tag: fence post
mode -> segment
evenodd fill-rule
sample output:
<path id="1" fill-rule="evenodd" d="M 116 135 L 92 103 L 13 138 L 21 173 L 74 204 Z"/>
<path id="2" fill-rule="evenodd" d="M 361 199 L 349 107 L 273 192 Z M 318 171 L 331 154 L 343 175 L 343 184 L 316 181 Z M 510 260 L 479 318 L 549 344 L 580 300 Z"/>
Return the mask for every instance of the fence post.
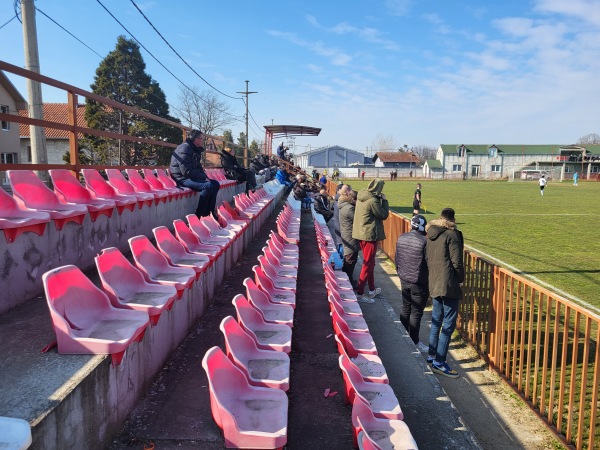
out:
<path id="1" fill-rule="evenodd" d="M 499 309 L 499 294 L 500 296 L 499 282 L 500 278 L 499 273 L 499 267 L 495 265 L 493 267 L 493 277 L 491 285 L 491 300 L 489 308 L 489 334 L 488 357 L 491 365 L 496 366 L 497 360 L 497 353 L 499 348 L 498 339 L 500 335 L 497 324 L 502 322 L 498 319 Z"/>

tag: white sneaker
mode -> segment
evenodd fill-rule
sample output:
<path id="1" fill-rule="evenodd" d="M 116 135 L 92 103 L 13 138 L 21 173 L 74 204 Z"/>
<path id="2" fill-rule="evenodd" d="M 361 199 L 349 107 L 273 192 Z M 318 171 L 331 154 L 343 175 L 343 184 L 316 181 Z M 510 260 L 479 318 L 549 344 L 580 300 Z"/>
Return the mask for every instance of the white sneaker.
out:
<path id="1" fill-rule="evenodd" d="M 417 349 L 421 352 L 423 353 L 427 353 L 429 350 L 429 346 L 420 341 L 416 344 Z"/>
<path id="2" fill-rule="evenodd" d="M 357 301 L 363 303 L 373 303 L 376 301 L 372 298 L 371 298 L 367 295 L 363 295 L 358 298 Z"/>
<path id="3" fill-rule="evenodd" d="M 369 291 L 369 297 L 372 298 L 380 294 L 381 292 L 381 288 L 377 288 L 373 291 Z"/>

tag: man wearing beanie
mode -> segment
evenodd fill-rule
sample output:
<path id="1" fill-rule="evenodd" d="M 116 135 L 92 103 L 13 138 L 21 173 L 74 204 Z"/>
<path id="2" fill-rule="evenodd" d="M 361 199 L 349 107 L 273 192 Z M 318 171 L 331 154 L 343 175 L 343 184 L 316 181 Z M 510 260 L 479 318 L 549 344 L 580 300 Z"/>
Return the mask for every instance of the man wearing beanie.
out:
<path id="1" fill-rule="evenodd" d="M 428 346 L 419 341 L 420 324 L 429 294 L 428 283 L 428 269 L 426 251 L 425 227 L 427 223 L 426 219 L 421 215 L 414 215 L 411 221 L 411 231 L 400 235 L 396 244 L 395 261 L 397 272 L 401 282 L 402 306 L 400 317 L 400 321 L 408 332 L 413 342 L 421 352 L 428 352 Z"/>
<path id="2" fill-rule="evenodd" d="M 450 340 L 456 326 L 459 301 L 462 293 L 460 286 L 464 279 L 463 252 L 464 246 L 462 233 L 456 228 L 455 219 L 455 211 L 451 208 L 444 208 L 441 213 L 441 217 L 430 222 L 426 229 L 427 242 L 426 247 L 426 254 L 429 271 L 429 290 L 433 301 L 432 320 L 429 341 L 429 348 L 427 361 L 432 364 L 432 370 L 437 373 L 452 378 L 457 378 L 459 374 L 448 366 L 446 359 Z"/>
<path id="3" fill-rule="evenodd" d="M 357 286 L 358 302 L 373 303 L 373 298 L 381 292 L 381 288 L 375 288 L 374 279 L 374 267 L 378 241 L 385 239 L 383 221 L 389 216 L 389 205 L 383 192 L 384 180 L 373 179 L 366 189 L 362 189 L 358 192 L 352 233 L 352 237 L 358 241 L 363 255 L 363 262 Z M 368 282 L 369 289 L 368 295 L 364 295 L 365 286 Z"/>
<path id="4" fill-rule="evenodd" d="M 207 216 L 211 214 L 216 218 L 216 198 L 221 184 L 217 181 L 209 178 L 203 168 L 201 162 L 201 155 L 204 150 L 202 146 L 202 132 L 199 130 L 192 130 L 186 140 L 173 151 L 170 164 L 170 172 L 172 177 L 178 186 L 184 186 L 200 193 L 198 205 L 196 211 L 197 217 Z"/>

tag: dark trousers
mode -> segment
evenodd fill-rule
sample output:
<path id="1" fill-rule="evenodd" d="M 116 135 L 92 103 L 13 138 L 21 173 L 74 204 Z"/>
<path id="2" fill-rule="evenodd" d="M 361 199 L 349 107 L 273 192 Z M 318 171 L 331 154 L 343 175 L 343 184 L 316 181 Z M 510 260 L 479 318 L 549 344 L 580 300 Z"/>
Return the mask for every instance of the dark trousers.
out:
<path id="1" fill-rule="evenodd" d="M 411 283 L 401 280 L 402 294 L 402 306 L 400 316 L 400 321 L 408 332 L 412 340 L 416 345 L 419 341 L 419 333 L 421 320 L 423 313 L 429 294 L 427 286 Z"/>
<path id="2" fill-rule="evenodd" d="M 345 254 L 344 257 L 342 271 L 347 274 L 350 282 L 354 284 L 353 274 L 355 266 L 357 262 L 358 256 L 358 252 L 355 252 L 349 255 Z"/>
<path id="3" fill-rule="evenodd" d="M 208 216 L 215 211 L 217 195 L 221 184 L 216 180 L 208 179 L 205 181 L 193 181 L 189 179 L 186 179 L 180 182 L 184 186 L 198 192 L 200 197 L 196 211 L 196 215 L 199 217 Z"/>

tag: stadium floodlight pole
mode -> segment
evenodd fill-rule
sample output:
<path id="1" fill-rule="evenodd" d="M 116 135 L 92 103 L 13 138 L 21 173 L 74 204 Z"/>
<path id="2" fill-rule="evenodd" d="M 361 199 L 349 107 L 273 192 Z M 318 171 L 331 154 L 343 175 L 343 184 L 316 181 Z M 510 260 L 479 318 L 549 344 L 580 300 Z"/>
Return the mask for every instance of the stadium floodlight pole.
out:
<path id="1" fill-rule="evenodd" d="M 244 167 L 248 167 L 248 125 L 249 115 L 248 96 L 249 94 L 258 93 L 257 91 L 251 92 L 248 91 L 248 86 L 249 80 L 245 80 L 246 88 L 245 92 L 235 92 L 237 93 L 244 94 L 246 97 L 245 105 L 246 103 L 245 125 L 246 129 L 245 134 L 244 160 Z"/>

